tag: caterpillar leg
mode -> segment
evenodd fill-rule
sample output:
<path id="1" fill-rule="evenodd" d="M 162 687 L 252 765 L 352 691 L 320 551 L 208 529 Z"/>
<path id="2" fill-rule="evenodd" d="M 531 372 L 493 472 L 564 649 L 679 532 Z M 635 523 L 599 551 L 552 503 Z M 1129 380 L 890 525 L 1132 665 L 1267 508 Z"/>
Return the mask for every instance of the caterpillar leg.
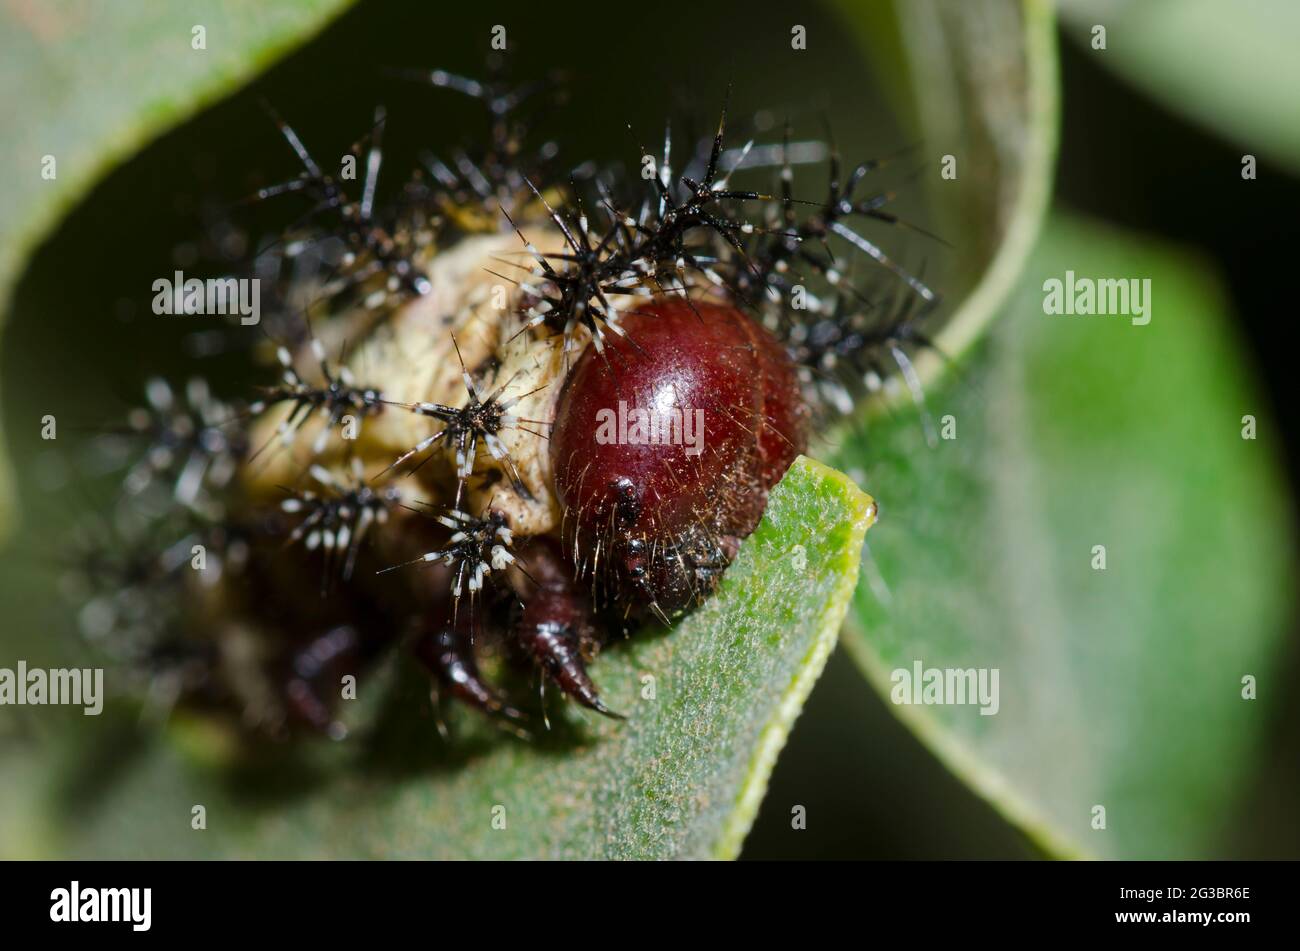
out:
<path id="1" fill-rule="evenodd" d="M 356 669 L 360 645 L 358 631 L 350 625 L 339 625 L 310 641 L 290 656 L 288 677 L 285 683 L 285 699 L 290 718 L 312 729 L 338 737 L 342 735 L 342 726 L 334 718 L 335 701 L 342 675 Z"/>
<path id="2" fill-rule="evenodd" d="M 517 722 L 525 721 L 525 715 L 502 699 L 482 678 L 479 672 L 467 623 L 463 618 L 459 623 L 438 623 L 425 632 L 416 643 L 415 654 L 436 678 L 441 686 L 458 699 L 483 712 Z"/>
<path id="3" fill-rule="evenodd" d="M 516 644 L 564 693 L 588 708 L 615 719 L 624 719 L 604 704 L 586 670 L 586 663 L 592 659 L 599 646 L 586 593 L 578 589 L 557 545 L 546 540 L 536 538 L 521 556 L 526 565 L 527 576 L 517 587 L 525 608 L 512 633 Z"/>

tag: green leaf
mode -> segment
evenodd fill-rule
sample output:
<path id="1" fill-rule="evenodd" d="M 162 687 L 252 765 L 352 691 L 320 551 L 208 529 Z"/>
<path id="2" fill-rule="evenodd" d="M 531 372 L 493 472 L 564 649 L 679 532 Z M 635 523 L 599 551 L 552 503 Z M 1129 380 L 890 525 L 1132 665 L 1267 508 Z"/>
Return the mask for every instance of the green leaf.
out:
<path id="1" fill-rule="evenodd" d="M 229 0 L 219 5 L 199 0 L 173 0 L 165 4 L 72 3 L 64 0 L 3 5 L 0 12 L 0 96 L 5 133 L 0 162 L 7 172 L 0 180 L 0 319 L 7 315 L 10 291 L 30 253 L 51 233 L 61 218 L 112 170 L 152 139 L 237 87 L 325 25 L 350 0 L 301 0 L 280 4 L 251 0 Z M 12 504 L 6 459 L 0 453 L 0 537 Z M 192 49 L 192 30 L 197 24 L 206 28 L 205 50 Z M 44 156 L 53 156 L 55 176 L 51 181 L 42 176 Z"/>
<path id="2" fill-rule="evenodd" d="M 44 821 L 22 824 L 0 850 L 65 851 L 81 856 L 269 856 L 734 858 L 756 812 L 777 754 L 834 644 L 856 582 L 864 533 L 874 517 L 874 503 L 842 475 L 802 456 L 774 491 L 765 517 L 725 576 L 719 594 L 668 632 L 647 631 L 603 652 L 592 672 L 612 707 L 631 716 L 625 723 L 553 708 L 554 733 L 528 742 L 498 732 L 471 714 L 457 712 L 451 724 L 454 742 L 443 745 L 423 703 L 428 680 L 397 678 L 388 690 L 363 679 L 361 694 L 383 697 L 378 717 L 366 712 L 374 737 L 313 749 L 311 762 L 238 771 L 211 763 L 213 737 L 197 725 L 141 750 L 127 739 L 115 743 L 112 723 L 91 726 L 100 736 L 77 744 L 76 756 L 53 791 L 38 787 L 33 793 L 47 804 Z M 192 805 L 206 806 L 207 830 L 190 831 Z M 60 842 L 33 843 L 33 827 L 61 837 Z M 105 763 L 130 762 L 118 784 Z M 495 806 L 504 807 L 505 829 L 492 827 Z M 654 699 L 646 699 L 647 676 L 654 678 Z M 96 791 L 79 799 L 86 783 Z"/>
<path id="3" fill-rule="evenodd" d="M 1300 6 L 1292 0 L 1256 0 L 1227 4 L 1214 0 L 1085 0 L 1067 0 L 1061 8 L 1068 34 L 1104 65 L 1169 109 L 1239 143 L 1246 152 L 1266 156 L 1300 171 L 1300 59 L 1296 55 L 1296 41 L 1300 34 Z M 1092 32 L 1095 25 L 1106 26 L 1106 50 L 1092 50 Z"/>
<path id="4" fill-rule="evenodd" d="M 1231 330 L 1223 294 L 1203 263 L 1080 219 L 1060 216 L 1048 229 L 1006 316 L 972 365 L 927 395 L 933 417 L 954 416 L 957 438 L 928 447 L 914 411 L 880 421 L 839 455 L 844 465 L 863 465 L 881 500 L 882 521 L 869 546 L 887 595 L 869 568 L 855 598 L 855 622 L 844 641 L 875 687 L 890 700 L 893 670 L 925 668 L 998 668 L 1001 709 L 983 716 L 977 706 L 890 705 L 956 773 L 1053 854 L 1161 858 L 1213 855 L 1245 782 L 1273 699 L 1295 561 L 1276 433 Z M 1152 321 L 1137 327 L 1126 317 L 1045 316 L 1043 282 L 1069 270 L 1081 277 L 1150 278 Z M 1241 438 L 1245 414 L 1258 419 L 1258 440 Z M 1243 699 L 1243 676 L 1258 680 L 1259 701 Z M 1094 806 L 1105 807 L 1106 830 L 1093 829 Z M 1093 569 L 1096 545 L 1105 545 L 1106 570 Z"/>
<path id="5" fill-rule="evenodd" d="M 843 1 L 842 6 L 887 76 L 903 69 L 906 79 L 891 83 L 912 121 L 936 214 L 929 230 L 951 239 L 952 247 L 935 256 L 955 259 L 943 288 L 951 306 L 938 335 L 939 349 L 951 359 L 962 355 L 984 332 L 1012 288 L 1036 239 L 1051 195 L 1059 122 L 1056 33 L 1052 5 L 1044 0 L 967 0 L 958 4 L 939 0 L 908 0 L 888 6 Z M 948 364 L 932 354 L 921 354 L 916 365 L 924 380 L 935 379 Z M 941 178 L 941 157 L 949 155 L 956 159 L 956 179 Z"/>

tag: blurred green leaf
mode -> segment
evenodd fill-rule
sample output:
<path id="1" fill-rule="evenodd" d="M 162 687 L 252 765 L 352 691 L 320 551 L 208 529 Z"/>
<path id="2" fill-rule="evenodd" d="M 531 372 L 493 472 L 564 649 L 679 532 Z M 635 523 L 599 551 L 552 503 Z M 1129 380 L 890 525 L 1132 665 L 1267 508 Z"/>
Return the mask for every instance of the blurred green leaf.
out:
<path id="1" fill-rule="evenodd" d="M 0 126 L 6 130 L 0 161 L 8 173 L 0 179 L 0 318 L 7 314 L 11 288 L 28 256 L 95 184 L 155 137 L 229 92 L 322 28 L 350 0 L 300 0 L 280 4 L 249 0 L 228 0 L 220 5 L 200 0 L 172 0 L 165 4 L 124 4 L 52 0 L 40 3 L 5 3 L 0 11 Z M 0 537 L 11 505 L 7 464 L 0 452 Z M 206 28 L 205 50 L 192 49 L 192 29 L 198 24 Z M 43 156 L 54 156 L 56 178 L 43 179 Z"/>
<path id="2" fill-rule="evenodd" d="M 1300 59 L 1295 52 L 1300 33 L 1300 5 L 1291 0 L 1241 0 L 1231 4 L 1210 0 L 1064 0 L 1061 11 L 1070 35 L 1098 58 L 1099 62 L 1170 109 L 1238 143 L 1246 152 L 1266 156 L 1300 171 Z M 1106 26 L 1106 50 L 1092 50 L 1090 44 L 1094 25 Z"/>
<path id="3" fill-rule="evenodd" d="M 917 150 L 936 211 L 930 229 L 953 244 L 938 253 L 955 259 L 954 273 L 943 289 L 949 302 L 938 338 L 941 351 L 955 359 L 978 340 L 1013 287 L 1036 238 L 1050 198 L 1059 124 L 1056 34 L 1052 5 L 1044 0 L 969 0 L 959 3 L 942 0 L 907 0 L 892 5 L 843 3 L 846 14 L 887 76 L 901 69 L 906 75 L 891 82 L 918 139 Z M 925 379 L 934 378 L 947 365 L 931 353 L 918 357 L 918 370 Z M 940 178 L 943 155 L 956 159 L 956 179 Z"/>
<path id="4" fill-rule="evenodd" d="M 834 644 L 856 582 L 863 538 L 875 512 L 873 502 L 842 475 L 802 456 L 773 492 L 765 518 L 726 575 L 719 594 L 668 633 L 648 631 L 604 652 L 592 671 L 612 707 L 631 716 L 623 723 L 552 708 L 558 734 L 527 742 L 500 734 L 472 714 L 454 711 L 452 745 L 441 744 L 433 720 L 410 709 L 372 721 L 373 740 L 324 750 L 307 775 L 264 768 L 247 777 L 256 787 L 241 786 L 239 774 L 195 761 L 183 749 L 211 749 L 211 736 L 103 757 L 111 762 L 133 758 L 118 783 L 82 741 L 71 767 L 95 789 L 83 802 L 72 796 L 79 784 L 66 773 L 57 790 L 33 789 L 46 811 L 45 820 L 16 829 L 9 848 L 64 851 L 77 856 L 172 856 L 590 858 L 735 857 L 757 810 L 776 756 Z M 190 831 L 190 809 L 196 802 L 207 807 L 207 831 Z M 31 828 L 47 829 L 62 841 L 35 845 Z M 492 828 L 494 806 L 504 806 L 506 829 Z M 646 675 L 654 678 L 655 699 L 645 699 Z M 417 674 L 411 687 L 417 696 L 429 689 Z M 362 695 L 378 693 L 377 685 L 363 680 Z M 112 750 L 111 737 L 89 747 Z M 400 696 L 400 682 L 386 693 Z"/>
<path id="5" fill-rule="evenodd" d="M 890 705 L 943 760 L 1050 852 L 1165 859 L 1212 855 L 1253 766 L 1279 660 L 1294 561 L 1276 434 L 1231 331 L 1223 295 L 1203 264 L 1134 237 L 1063 215 L 1055 219 L 1027 268 L 1021 290 L 976 361 L 927 396 L 933 418 L 955 417 L 956 438 L 929 448 L 914 411 L 880 421 L 842 448 L 841 460 L 869 460 L 866 477 L 880 495 L 883 519 L 870 544 L 878 576 L 869 564 L 855 599 L 855 623 L 844 642 L 887 701 L 894 669 L 998 668 L 1001 709 L 984 717 L 977 706 Z M 1069 270 L 1082 277 L 1150 278 L 1152 322 L 1134 327 L 1128 318 L 1046 316 L 1043 283 Z M 1242 677 L 1257 677 L 1260 701 L 1242 699 Z M 1242 439 L 1242 416 L 1258 419 L 1259 439 Z M 1106 830 L 1091 828 L 1095 805 L 1106 807 Z M 1096 544 L 1106 546 L 1106 570 L 1092 568 Z"/>

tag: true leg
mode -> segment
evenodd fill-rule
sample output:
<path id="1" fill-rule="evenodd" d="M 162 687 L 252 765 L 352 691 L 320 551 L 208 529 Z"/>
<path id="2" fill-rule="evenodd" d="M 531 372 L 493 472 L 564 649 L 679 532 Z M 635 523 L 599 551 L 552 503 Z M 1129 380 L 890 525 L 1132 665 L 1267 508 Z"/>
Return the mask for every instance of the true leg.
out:
<path id="1" fill-rule="evenodd" d="M 595 654 L 598 644 L 591 620 L 589 603 L 583 592 L 578 590 L 558 547 L 548 540 L 537 539 L 520 555 L 528 573 L 516 582 L 517 592 L 524 603 L 523 613 L 513 632 L 518 645 L 563 692 L 585 706 L 610 717 L 623 718 L 604 705 L 586 670 L 586 664 Z"/>
<path id="2" fill-rule="evenodd" d="M 467 616 L 462 615 L 455 626 L 449 621 L 432 625 L 420 638 L 415 647 L 416 656 L 451 694 L 469 705 L 489 714 L 502 716 L 515 722 L 525 719 L 522 713 L 504 701 L 480 676 L 474 654 Z"/>
<path id="3" fill-rule="evenodd" d="M 285 686 L 285 693 L 291 715 L 296 719 L 321 732 L 331 732 L 334 728 L 334 704 L 325 698 L 326 683 L 331 680 L 337 682 L 345 672 L 355 668 L 359 644 L 358 632 L 349 625 L 339 625 L 311 641 L 292 655 L 289 674 Z"/>

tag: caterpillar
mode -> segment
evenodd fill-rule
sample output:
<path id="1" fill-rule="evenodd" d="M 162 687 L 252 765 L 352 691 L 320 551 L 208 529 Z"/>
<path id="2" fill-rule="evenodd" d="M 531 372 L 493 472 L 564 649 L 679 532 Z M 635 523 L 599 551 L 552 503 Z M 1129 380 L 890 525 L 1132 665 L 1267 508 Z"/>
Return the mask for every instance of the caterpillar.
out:
<path id="1" fill-rule="evenodd" d="M 128 580 L 110 574 L 95 600 L 98 628 L 122 627 L 133 658 L 183 701 L 233 712 L 254 732 L 281 738 L 303 731 L 339 736 L 337 684 L 399 646 L 427 669 L 431 687 L 521 731 L 535 713 L 483 675 L 480 653 L 491 648 L 585 708 L 616 718 L 587 669 L 602 645 L 645 624 L 669 624 L 707 599 L 762 516 L 769 491 L 819 431 L 896 378 L 921 398 L 909 354 L 929 344 L 923 329 L 941 297 L 865 234 L 860 221 L 904 225 L 889 209 L 896 192 L 873 184 L 886 159 L 846 166 L 825 142 L 730 142 L 725 101 L 713 134 L 682 149 L 670 125 L 655 153 L 639 148 L 632 175 L 591 162 L 559 168 L 552 143 L 535 144 L 527 106 L 556 96 L 556 81 L 476 80 L 436 69 L 401 71 L 401 77 L 483 102 L 489 131 L 445 158 L 428 153 L 390 201 L 379 199 L 386 111 L 348 153 L 361 171 L 357 179 L 327 171 L 284 117 L 267 110 L 302 170 L 252 196 L 257 203 L 300 203 L 294 219 L 254 254 L 249 271 L 271 285 L 261 344 L 247 349 L 250 397 L 236 405 L 217 401 L 199 379 L 181 389 L 155 379 L 124 427 L 144 443 L 124 482 L 123 503 L 146 509 L 141 535 L 163 540 L 168 563 L 135 564 Z M 798 193 L 796 167 L 824 163 L 830 187 L 815 200 Z M 203 555 L 202 572 L 176 556 L 178 538 Z M 766 189 L 735 184 L 741 178 L 766 178 Z"/>

